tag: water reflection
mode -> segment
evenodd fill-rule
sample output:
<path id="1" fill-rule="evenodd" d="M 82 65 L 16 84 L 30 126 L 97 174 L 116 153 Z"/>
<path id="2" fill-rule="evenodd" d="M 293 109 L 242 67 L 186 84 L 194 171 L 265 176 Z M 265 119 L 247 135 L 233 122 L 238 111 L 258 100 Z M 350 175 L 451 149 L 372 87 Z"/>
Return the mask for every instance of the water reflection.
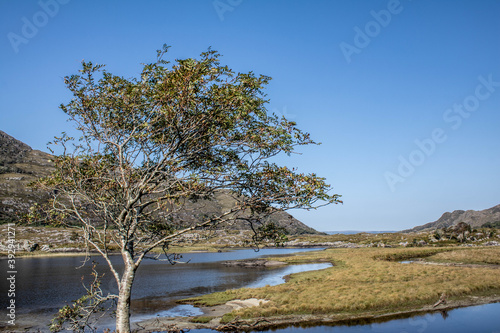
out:
<path id="1" fill-rule="evenodd" d="M 163 262 L 147 260 L 139 268 L 132 292 L 132 314 L 157 313 L 173 306 L 173 299 L 191 296 L 245 286 L 256 281 L 270 271 L 265 268 L 257 268 L 227 267 L 217 262 L 222 261 L 255 258 L 268 255 L 285 254 L 315 250 L 318 249 L 263 249 L 257 253 L 251 249 L 220 253 L 195 253 L 185 254 L 183 260 L 192 260 L 189 264 L 184 265 L 180 264 L 172 266 Z M 17 323 L 37 321 L 48 323 L 53 315 L 63 306 L 81 297 L 85 292 L 82 282 L 82 276 L 86 277 L 83 282 L 88 285 L 92 266 L 88 263 L 79 269 L 84 258 L 80 256 L 68 256 L 66 257 L 32 257 L 18 258 L 16 262 L 17 273 L 16 307 Z M 105 274 L 101 285 L 105 293 L 117 291 L 116 282 L 107 269 L 107 265 L 99 255 L 91 258 L 98 263 L 98 271 Z M 110 258 L 119 271 L 121 267 L 121 255 Z M 8 306 L 6 297 L 0 297 L 0 305 L 3 309 Z M 7 260 L 1 259 L 0 269 L 7 271 Z M 6 290 L 8 280 L 2 279 L 0 283 L 1 290 Z"/>
<path id="2" fill-rule="evenodd" d="M 150 319 L 157 317 L 185 317 L 198 316 L 203 315 L 203 311 L 201 309 L 189 304 L 181 304 L 173 307 L 173 308 L 159 312 L 153 315 L 138 315 L 131 318 L 131 322 L 138 322 Z"/>
<path id="3" fill-rule="evenodd" d="M 298 327 L 291 327 L 269 330 L 273 332 L 284 333 L 441 333 L 445 332 L 462 333 L 500 333 L 500 322 L 497 317 L 500 312 L 500 303 L 489 304 L 457 309 L 447 311 L 447 315 L 443 316 L 438 312 L 402 319 L 395 319 L 383 322 L 352 325 L 320 326 Z M 214 333 L 216 332 L 208 329 L 190 330 L 191 333 Z"/>
<path id="4" fill-rule="evenodd" d="M 251 288 L 256 288 L 263 287 L 267 285 L 273 286 L 281 284 L 285 282 L 285 277 L 291 274 L 309 271 L 318 270 L 324 269 L 333 266 L 329 263 L 322 263 L 318 264 L 313 264 L 293 265 L 284 267 L 280 269 L 275 269 L 272 274 L 266 275 L 260 278 L 256 281 L 244 287 Z"/>
<path id="5" fill-rule="evenodd" d="M 291 327 L 273 330 L 280 333 L 321 333 L 325 332 L 340 333 L 371 333 L 375 332 L 386 333 L 441 333 L 445 332 L 462 333 L 479 332 L 500 333 L 500 322 L 497 317 L 500 312 L 500 303 L 493 303 L 484 305 L 462 308 L 443 312 L 439 311 L 423 315 L 415 316 L 403 319 L 395 319 L 383 322 L 351 325 L 323 326 L 305 327 Z M 213 332 L 209 330 L 194 330 L 192 333 Z"/>

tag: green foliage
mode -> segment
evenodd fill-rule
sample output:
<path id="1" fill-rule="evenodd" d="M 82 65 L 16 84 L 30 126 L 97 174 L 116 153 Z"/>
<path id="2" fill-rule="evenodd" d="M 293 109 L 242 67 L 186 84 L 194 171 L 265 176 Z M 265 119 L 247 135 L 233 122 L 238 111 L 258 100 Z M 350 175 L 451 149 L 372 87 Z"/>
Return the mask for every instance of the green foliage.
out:
<path id="1" fill-rule="evenodd" d="M 495 221 L 497 222 L 488 222 L 482 225 L 481 227 L 484 228 L 500 228 L 500 221 Z"/>
<path id="2" fill-rule="evenodd" d="M 214 293 L 197 297 L 190 298 L 183 300 L 183 301 L 195 304 L 196 305 L 210 306 L 221 305 L 236 298 L 236 293 L 230 290 L 226 290 L 228 291 Z"/>
<path id="3" fill-rule="evenodd" d="M 71 223 L 66 219 L 67 215 L 63 212 L 51 209 L 53 204 L 53 200 L 49 200 L 49 201 L 41 204 L 35 203 L 30 207 L 28 212 L 22 216 L 22 220 L 28 224 L 34 226 L 46 226 L 59 227 L 65 225 L 70 225 Z"/>
<path id="4" fill-rule="evenodd" d="M 0 225 L 5 224 L 13 223 L 17 222 L 17 219 L 13 217 L 5 216 L 4 218 L 0 219 Z"/>
<path id="5" fill-rule="evenodd" d="M 107 310 L 105 304 L 114 298 L 114 296 L 103 296 L 103 292 L 101 289 L 101 280 L 103 276 L 98 274 L 95 268 L 97 263 L 93 263 L 91 277 L 92 275 L 92 281 L 89 287 L 85 287 L 86 291 L 86 294 L 76 300 L 70 305 L 66 305 L 58 311 L 57 315 L 55 315 L 51 322 L 50 331 L 57 332 L 68 329 L 74 332 L 84 332 L 87 328 L 91 330 L 96 329 L 91 325 L 92 318 L 91 317 L 94 313 Z"/>
<path id="6" fill-rule="evenodd" d="M 222 325 L 223 324 L 226 324 L 232 322 L 237 316 L 232 313 L 227 313 L 223 315 L 220 321 Z"/>
<path id="7" fill-rule="evenodd" d="M 284 246 L 284 243 L 288 241 L 287 232 L 285 228 L 277 225 L 273 223 L 268 223 L 258 227 L 253 236 L 253 241 L 257 244 L 261 243 L 265 241 L 270 241 L 274 242 L 275 246 Z"/>
<path id="8" fill-rule="evenodd" d="M 201 316 L 193 318 L 190 321 L 194 323 L 207 323 L 211 321 L 211 320 L 215 318 L 216 317 L 210 316 Z"/>
<path id="9" fill-rule="evenodd" d="M 77 232 L 73 231 L 72 231 L 70 236 L 70 240 L 75 241 L 79 239 L 80 237 L 80 236 Z"/>
<path id="10" fill-rule="evenodd" d="M 267 112 L 264 89 L 271 79 L 267 76 L 250 73 L 237 73 L 219 63 L 220 54 L 210 49 L 200 55 L 199 59 L 178 59 L 174 65 L 163 59 L 169 47 L 164 45 L 155 63 L 145 64 L 139 77 L 128 79 L 108 73 L 103 66 L 83 61 L 80 73 L 66 77 L 65 82 L 74 97 L 69 103 L 61 105 L 61 109 L 68 115 L 82 135 L 77 141 L 64 133 L 52 143 L 64 147 L 64 153 L 55 160 L 56 172 L 36 184 L 40 187 L 55 191 L 52 208 L 69 220 L 93 226 L 98 220 L 108 228 L 127 230 L 126 238 L 133 237 L 128 226 L 134 225 L 133 231 L 139 230 L 148 236 L 135 244 L 158 241 L 171 235 L 180 228 L 175 213 L 187 200 L 212 199 L 216 190 L 230 191 L 239 202 L 238 210 L 260 214 L 272 207 L 280 209 L 313 208 L 332 203 L 340 203 L 339 195 L 330 193 L 330 187 L 324 179 L 314 174 L 302 174 L 283 166 L 270 163 L 269 159 L 281 153 L 292 154 L 297 146 L 315 144 L 308 134 L 298 129 L 295 123 Z M 206 220 L 217 224 L 224 219 L 210 215 Z"/>

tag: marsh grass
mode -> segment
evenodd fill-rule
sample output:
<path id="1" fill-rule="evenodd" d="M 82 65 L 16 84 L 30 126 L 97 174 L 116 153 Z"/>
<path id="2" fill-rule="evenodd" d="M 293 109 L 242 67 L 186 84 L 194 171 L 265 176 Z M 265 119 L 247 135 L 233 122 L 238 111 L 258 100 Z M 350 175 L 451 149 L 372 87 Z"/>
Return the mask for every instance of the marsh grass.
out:
<path id="1" fill-rule="evenodd" d="M 438 253 L 432 256 L 428 257 L 429 261 L 449 263 L 477 264 L 500 265 L 500 247 L 487 247 L 489 248 L 466 249 L 454 249 L 453 251 Z"/>
<path id="2" fill-rule="evenodd" d="M 445 255 L 457 248 L 443 249 L 424 249 L 420 248 L 400 249 L 364 248 L 360 249 L 333 249 L 277 259 L 292 263 L 303 262 L 331 261 L 340 264 L 324 270 L 293 274 L 285 284 L 254 289 L 245 288 L 207 295 L 194 299 L 197 304 L 222 304 L 229 300 L 255 298 L 271 300 L 261 307 L 248 308 L 233 312 L 224 318 L 229 321 L 236 315 L 244 318 L 269 317 L 281 315 L 320 314 L 329 314 L 341 317 L 364 313 L 380 314 L 406 310 L 434 304 L 442 293 L 446 293 L 449 299 L 457 299 L 470 296 L 500 294 L 500 275 L 497 269 L 489 268 L 474 268 L 404 264 L 383 259 L 395 260 L 422 256 Z M 471 252 L 470 256 L 486 258 L 487 250 Z M 459 252 L 471 251 L 464 249 Z"/>
<path id="3" fill-rule="evenodd" d="M 237 298 L 237 290 L 226 290 L 228 291 L 214 293 L 186 299 L 180 301 L 180 303 L 188 303 L 196 305 L 211 306 L 222 305 L 229 301 L 233 300 Z"/>
<path id="4" fill-rule="evenodd" d="M 207 323 L 211 321 L 211 320 L 215 318 L 216 317 L 210 316 L 200 316 L 198 317 L 197 317 L 190 319 L 191 322 L 196 323 Z"/>
<path id="5" fill-rule="evenodd" d="M 425 258 L 433 256 L 441 253 L 455 250 L 456 248 L 412 248 L 408 249 L 400 249 L 397 251 L 387 251 L 387 253 L 378 254 L 373 257 L 376 260 L 396 261 L 400 261 L 419 258 Z"/>

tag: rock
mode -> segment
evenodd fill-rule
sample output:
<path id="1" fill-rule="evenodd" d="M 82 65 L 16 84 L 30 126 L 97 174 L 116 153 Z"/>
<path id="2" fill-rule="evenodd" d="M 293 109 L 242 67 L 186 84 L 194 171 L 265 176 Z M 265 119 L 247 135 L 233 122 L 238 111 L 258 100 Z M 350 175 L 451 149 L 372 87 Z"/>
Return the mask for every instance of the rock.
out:
<path id="1" fill-rule="evenodd" d="M 53 249 L 49 249 L 48 252 L 55 253 L 71 253 L 86 252 L 86 250 L 85 249 L 77 248 L 71 248 L 67 247 L 69 248 L 61 248 Z"/>
<path id="2" fill-rule="evenodd" d="M 445 212 L 438 220 L 419 226 L 415 227 L 412 229 L 405 230 L 402 232 L 410 232 L 427 231 L 451 227 L 454 227 L 462 223 L 466 224 L 474 228 L 478 228 L 486 223 L 490 222 L 500 221 L 500 204 L 490 208 L 481 211 L 469 210 L 466 211 L 462 210 L 456 210 L 452 212 Z"/>
<path id="3" fill-rule="evenodd" d="M 22 251 L 29 251 L 29 250 L 31 247 L 30 242 L 28 240 L 24 240 L 22 245 L 19 245 L 19 250 Z"/>
<path id="4" fill-rule="evenodd" d="M 310 242 L 306 241 L 302 242 L 296 240 L 294 241 L 286 242 L 284 245 L 288 247 L 318 247 L 339 248 L 355 248 L 366 247 L 368 246 L 349 242 L 340 241 L 332 242 Z"/>
<path id="5" fill-rule="evenodd" d="M 269 260 L 261 259 L 250 259 L 248 260 L 242 260 L 228 261 L 222 262 L 223 265 L 231 267 L 237 266 L 240 267 L 266 267 L 279 266 L 286 265 L 286 263 L 285 262 Z"/>
<path id="6" fill-rule="evenodd" d="M 244 308 L 259 306 L 265 304 L 269 302 L 268 300 L 262 299 L 250 298 L 252 299 L 243 300 L 239 300 L 239 299 L 227 302 L 226 305 L 231 306 L 233 310 L 238 310 Z"/>

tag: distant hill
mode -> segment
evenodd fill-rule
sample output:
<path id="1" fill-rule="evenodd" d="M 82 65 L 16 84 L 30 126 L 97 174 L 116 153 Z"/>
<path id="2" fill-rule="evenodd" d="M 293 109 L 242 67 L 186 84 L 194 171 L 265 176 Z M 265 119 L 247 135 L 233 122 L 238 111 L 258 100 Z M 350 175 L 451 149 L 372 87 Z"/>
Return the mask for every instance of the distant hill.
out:
<path id="1" fill-rule="evenodd" d="M 329 235 L 340 234 L 347 235 L 351 235 L 360 233 L 375 234 L 390 233 L 394 233 L 398 231 L 369 231 L 351 230 L 346 230 L 342 231 L 325 231 L 323 232 Z"/>
<path id="2" fill-rule="evenodd" d="M 52 172 L 53 168 L 52 155 L 33 149 L 27 145 L 15 139 L 4 132 L 0 130 L 0 222 L 15 221 L 18 217 L 18 213 L 26 212 L 30 206 L 36 202 L 40 203 L 49 198 L 47 194 L 39 191 L 35 191 L 27 186 L 31 182 Z"/>
<path id="3" fill-rule="evenodd" d="M 500 221 L 500 204 L 491 208 L 479 211 L 471 210 L 463 211 L 465 210 L 456 210 L 452 212 L 446 212 L 436 221 L 432 222 L 403 231 L 404 232 L 412 232 L 425 231 L 450 227 L 450 226 L 454 226 L 461 222 L 466 223 L 475 228 L 480 227 L 486 223 L 494 223 Z"/>
<path id="4" fill-rule="evenodd" d="M 215 194 L 215 200 L 200 200 L 194 203 L 186 203 L 186 209 L 175 214 L 177 220 L 184 221 L 187 225 L 191 225 L 203 219 L 202 216 L 207 216 L 212 214 L 217 215 L 229 210 L 237 203 L 237 200 L 230 195 L 230 193 L 222 191 Z M 263 218 L 261 222 L 266 223 L 270 223 L 271 222 L 286 229 L 291 234 L 321 234 L 319 232 L 296 219 L 291 215 L 282 211 L 277 211 Z M 239 230 L 245 230 L 249 229 L 248 221 L 238 220 L 237 221 L 225 224 L 223 228 Z"/>
<path id="5" fill-rule="evenodd" d="M 10 136 L 4 132 L 0 131 L 0 223 L 16 221 L 21 213 L 26 213 L 34 203 L 42 203 L 48 199 L 48 194 L 28 187 L 27 185 L 38 178 L 48 175 L 54 170 L 52 155 L 33 149 L 24 143 Z M 201 200 L 190 205 L 186 211 L 178 213 L 178 217 L 188 224 L 192 224 L 197 218 L 215 213 L 221 213 L 235 204 L 235 200 L 227 193 L 222 192 L 217 194 L 215 200 Z M 309 227 L 285 212 L 278 211 L 263 219 L 264 223 L 272 222 L 284 228 L 291 234 L 319 234 L 319 232 Z M 228 229 L 248 229 L 248 225 L 241 221 L 232 224 Z"/>

